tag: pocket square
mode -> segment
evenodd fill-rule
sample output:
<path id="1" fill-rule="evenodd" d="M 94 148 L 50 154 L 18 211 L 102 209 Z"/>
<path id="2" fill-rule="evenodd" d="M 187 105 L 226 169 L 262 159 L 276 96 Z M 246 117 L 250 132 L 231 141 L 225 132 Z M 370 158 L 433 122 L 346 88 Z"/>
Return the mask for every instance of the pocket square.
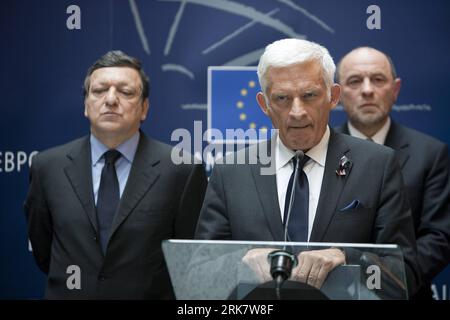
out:
<path id="1" fill-rule="evenodd" d="M 354 200 L 346 206 L 340 209 L 339 211 L 341 211 L 341 212 L 353 209 L 356 209 L 362 206 L 362 203 L 358 200 L 356 199 Z"/>

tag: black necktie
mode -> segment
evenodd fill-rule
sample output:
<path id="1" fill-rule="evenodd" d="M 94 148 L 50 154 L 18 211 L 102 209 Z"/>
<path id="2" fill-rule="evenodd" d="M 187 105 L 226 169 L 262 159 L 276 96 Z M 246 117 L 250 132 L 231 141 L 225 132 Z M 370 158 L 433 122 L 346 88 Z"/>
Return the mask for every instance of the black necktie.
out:
<path id="1" fill-rule="evenodd" d="M 104 153 L 105 164 L 102 170 L 97 202 L 97 215 L 99 228 L 100 242 L 104 254 L 106 252 L 107 244 L 108 243 L 110 230 L 114 216 L 120 200 L 120 192 L 118 180 L 115 167 L 115 162 L 120 158 L 121 154 L 118 150 L 110 150 Z"/>
<path id="2" fill-rule="evenodd" d="M 304 154 L 304 156 L 299 164 L 298 170 L 299 170 L 296 183 L 297 183 L 295 190 L 295 196 L 289 219 L 288 216 L 287 218 L 290 199 L 293 183 L 297 158 L 295 157 L 291 160 L 293 160 L 294 169 L 291 175 L 288 186 L 285 200 L 284 217 L 284 224 L 288 223 L 287 235 L 288 241 L 305 242 L 308 240 L 308 223 L 309 201 L 309 188 L 307 176 L 303 170 L 304 165 L 310 158 Z"/>

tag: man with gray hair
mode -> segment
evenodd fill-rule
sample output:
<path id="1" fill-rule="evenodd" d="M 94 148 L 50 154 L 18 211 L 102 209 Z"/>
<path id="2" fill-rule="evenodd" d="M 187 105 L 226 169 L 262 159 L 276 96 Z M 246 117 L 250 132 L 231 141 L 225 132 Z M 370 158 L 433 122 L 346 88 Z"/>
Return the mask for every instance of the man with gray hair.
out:
<path id="1" fill-rule="evenodd" d="M 139 126 L 146 119 L 149 106 L 149 81 L 138 60 L 120 51 L 110 51 L 98 59 L 88 70 L 84 84 L 84 114 L 90 123 L 90 134 L 61 146 L 44 151 L 34 157 L 30 173 L 30 187 L 25 203 L 29 236 L 36 261 L 41 270 L 48 275 L 45 297 L 49 299 L 166 299 L 174 297 L 168 273 L 161 248 L 161 241 L 170 238 L 192 238 L 206 186 L 206 178 L 202 165 L 175 165 L 171 160 L 171 147 L 146 136 Z"/>
<path id="2" fill-rule="evenodd" d="M 342 89 L 341 102 L 348 117 L 348 121 L 336 130 L 362 139 L 371 140 L 376 143 L 388 146 L 395 150 L 395 154 L 401 167 L 412 212 L 417 244 L 418 258 L 423 284 L 420 289 L 413 298 L 432 299 L 431 282 L 434 277 L 447 266 L 450 261 L 450 164 L 447 145 L 434 138 L 404 126 L 392 120 L 389 115 L 400 92 L 401 79 L 397 77 L 396 71 L 393 63 L 389 56 L 378 50 L 368 47 L 360 47 L 351 51 L 344 56 L 338 65 L 337 77 Z"/>
<path id="3" fill-rule="evenodd" d="M 258 75 L 262 90 L 256 97 L 261 110 L 271 119 L 273 126 L 279 132 L 269 141 L 263 142 L 241 151 L 251 155 L 261 149 L 270 149 L 274 175 L 262 174 L 263 164 L 215 164 L 206 193 L 196 232 L 197 239 L 226 239 L 235 240 L 317 242 L 397 244 L 402 248 L 405 259 L 409 291 L 414 292 L 419 280 L 416 268 L 414 231 L 409 207 L 404 194 L 402 178 L 393 152 L 388 148 L 336 133 L 328 127 L 329 113 L 339 102 L 340 86 L 334 83 L 335 65 L 326 48 L 310 41 L 295 39 L 283 39 L 267 46 L 259 62 Z M 302 252 L 298 257 L 299 264 L 292 272 L 292 279 L 320 288 L 330 271 L 340 265 L 351 262 L 345 251 L 336 248 Z M 250 265 L 264 263 L 257 248 L 243 259 Z M 292 185 L 296 183 L 294 202 L 290 205 Z M 294 167 L 299 168 L 298 179 L 294 182 Z"/>

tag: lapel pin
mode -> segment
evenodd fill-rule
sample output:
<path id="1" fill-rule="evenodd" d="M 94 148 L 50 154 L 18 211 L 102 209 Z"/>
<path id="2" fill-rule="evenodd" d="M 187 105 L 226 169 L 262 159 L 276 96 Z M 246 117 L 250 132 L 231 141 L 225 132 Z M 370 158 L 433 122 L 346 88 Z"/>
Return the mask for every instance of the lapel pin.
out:
<path id="1" fill-rule="evenodd" d="M 345 176 L 347 175 L 347 171 L 350 166 L 351 162 L 344 154 L 340 159 L 338 169 L 335 171 L 338 176 Z"/>

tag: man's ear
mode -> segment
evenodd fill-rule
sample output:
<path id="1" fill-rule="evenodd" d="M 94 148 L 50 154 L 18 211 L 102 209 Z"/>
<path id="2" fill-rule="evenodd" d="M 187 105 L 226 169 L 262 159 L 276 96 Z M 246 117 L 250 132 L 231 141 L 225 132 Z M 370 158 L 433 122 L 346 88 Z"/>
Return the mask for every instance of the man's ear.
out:
<path id="1" fill-rule="evenodd" d="M 401 80 L 400 78 L 396 78 L 394 81 L 394 94 L 393 92 L 394 96 L 394 101 L 396 101 L 398 97 L 401 87 Z"/>
<path id="2" fill-rule="evenodd" d="M 263 112 L 268 116 L 269 115 L 268 112 L 269 106 L 267 104 L 264 93 L 262 92 L 258 92 L 257 96 L 256 94 L 256 99 L 258 103 L 258 104 Z"/>
<path id="3" fill-rule="evenodd" d="M 141 116 L 141 122 L 143 122 L 147 117 L 148 112 L 150 104 L 148 98 L 145 98 L 144 102 L 143 100 L 142 108 L 143 108 Z"/>
<path id="4" fill-rule="evenodd" d="M 339 84 L 333 84 L 333 85 L 331 88 L 331 92 L 330 103 L 331 105 L 330 110 L 335 108 L 339 102 L 341 90 L 341 88 Z"/>
<path id="5" fill-rule="evenodd" d="M 87 119 L 88 118 L 88 114 L 87 109 L 88 109 L 86 101 L 86 100 L 85 98 L 84 105 L 84 115 Z"/>

